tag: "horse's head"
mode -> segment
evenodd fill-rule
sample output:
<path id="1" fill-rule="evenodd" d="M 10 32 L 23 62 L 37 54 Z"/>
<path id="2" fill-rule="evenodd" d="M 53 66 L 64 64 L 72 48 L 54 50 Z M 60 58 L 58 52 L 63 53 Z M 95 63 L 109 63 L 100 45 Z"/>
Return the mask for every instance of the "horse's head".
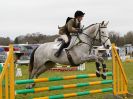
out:
<path id="1" fill-rule="evenodd" d="M 87 27 L 84 29 L 86 34 L 87 35 L 93 39 L 93 42 L 95 42 L 95 40 L 99 41 L 105 48 L 109 48 L 111 45 L 111 44 L 108 33 L 107 28 L 108 22 L 103 21 L 102 23 L 97 23 Z"/>
<path id="2" fill-rule="evenodd" d="M 99 36 L 99 39 L 104 46 L 105 48 L 109 48 L 111 45 L 111 44 L 108 33 L 107 26 L 109 22 L 110 21 L 107 22 L 103 21 L 103 22 L 99 24 L 99 29 L 98 30 L 99 34 L 98 32 Z"/>

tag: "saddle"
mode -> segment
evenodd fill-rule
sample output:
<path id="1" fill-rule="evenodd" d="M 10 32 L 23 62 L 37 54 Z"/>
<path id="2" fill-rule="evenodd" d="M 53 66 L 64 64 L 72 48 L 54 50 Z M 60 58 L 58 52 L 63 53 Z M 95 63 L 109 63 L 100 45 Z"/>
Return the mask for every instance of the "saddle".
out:
<path id="1" fill-rule="evenodd" d="M 77 45 L 77 44 L 79 41 L 76 35 L 72 35 L 71 38 L 70 40 L 69 38 L 69 41 L 64 48 L 65 49 L 69 50 L 76 45 Z M 55 49 L 59 49 L 63 39 L 59 37 L 57 38 L 56 38 L 54 42 L 56 42 L 56 43 L 53 48 Z"/>
<path id="2" fill-rule="evenodd" d="M 69 50 L 78 44 L 78 41 L 77 36 L 72 36 L 68 43 L 64 46 L 63 51 L 65 51 L 67 55 L 67 57 L 71 66 L 77 66 L 80 64 L 75 64 L 71 55 L 69 51 Z M 56 44 L 54 45 L 54 49 L 57 49 L 57 51 L 60 47 L 63 39 L 61 38 L 57 38 L 56 40 Z"/>

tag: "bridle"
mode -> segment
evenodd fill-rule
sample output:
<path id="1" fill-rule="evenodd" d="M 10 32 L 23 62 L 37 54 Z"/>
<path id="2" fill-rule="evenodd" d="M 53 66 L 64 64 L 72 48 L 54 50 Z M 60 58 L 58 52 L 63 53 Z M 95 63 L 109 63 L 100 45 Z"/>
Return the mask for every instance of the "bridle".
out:
<path id="1" fill-rule="evenodd" d="M 94 40 L 99 41 L 101 42 L 99 43 L 102 43 L 105 47 L 105 43 L 109 40 L 109 37 L 107 36 L 105 36 L 101 34 L 102 32 L 101 33 L 101 28 L 108 28 L 105 26 L 100 26 L 100 25 L 99 23 L 99 27 L 95 37 L 94 36 Z M 103 42 L 101 41 L 101 37 L 103 37 L 108 38 Z M 99 39 L 96 39 L 98 34 L 99 34 Z"/>
<path id="2" fill-rule="evenodd" d="M 83 43 L 88 45 L 89 47 L 90 45 L 90 53 L 93 46 L 95 43 L 95 41 L 100 41 L 100 43 L 102 43 L 105 47 L 105 44 L 108 40 L 110 38 L 101 34 L 101 28 L 108 28 L 105 26 L 101 26 L 101 23 L 99 23 L 99 27 L 98 28 L 96 35 L 93 37 L 90 36 L 85 33 L 81 32 L 83 33 L 80 33 L 86 36 L 91 39 L 91 44 L 88 43 L 81 40 L 78 33 L 77 37 L 79 40 L 78 44 Z M 102 42 L 101 37 L 105 37 L 108 38 L 104 41 L 106 42 Z M 87 27 L 84 29 L 82 30 L 85 30 L 90 27 L 89 25 L 88 27 Z M 99 34 L 99 39 L 97 39 L 97 37 Z M 93 25 L 90 26 L 92 26 L 95 25 L 94 23 Z M 97 24 L 98 24 L 97 22 L 96 25 Z"/>

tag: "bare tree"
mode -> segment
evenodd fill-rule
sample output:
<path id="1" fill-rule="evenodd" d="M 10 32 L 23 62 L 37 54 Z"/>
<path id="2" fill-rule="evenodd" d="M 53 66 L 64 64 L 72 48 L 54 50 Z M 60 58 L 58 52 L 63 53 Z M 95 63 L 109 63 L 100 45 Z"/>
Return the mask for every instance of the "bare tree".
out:
<path id="1" fill-rule="evenodd" d="M 57 39 L 58 35 L 50 35 L 52 36 L 48 35 L 44 35 L 38 32 L 36 33 L 31 33 L 33 34 L 28 33 L 27 35 L 23 36 L 16 37 L 14 42 L 17 43 L 27 43 L 28 42 L 30 44 L 41 44 L 47 42 L 51 42 L 55 40 L 56 37 Z"/>
<path id="2" fill-rule="evenodd" d="M 0 45 L 9 45 L 11 42 L 12 44 L 12 42 L 9 37 L 5 38 L 4 37 L 0 37 Z"/>
<path id="3" fill-rule="evenodd" d="M 133 46 L 133 31 L 129 31 L 129 33 L 128 31 L 126 35 L 124 35 L 124 39 L 126 44 L 132 44 Z"/>

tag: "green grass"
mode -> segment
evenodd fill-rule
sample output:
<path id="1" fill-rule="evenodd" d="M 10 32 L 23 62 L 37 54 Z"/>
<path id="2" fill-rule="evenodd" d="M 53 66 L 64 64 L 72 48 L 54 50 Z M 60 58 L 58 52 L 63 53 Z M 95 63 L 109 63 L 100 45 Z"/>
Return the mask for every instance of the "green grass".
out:
<path id="1" fill-rule="evenodd" d="M 33 94 L 33 93 L 25 95 L 18 95 L 17 94 L 16 99 L 32 99 L 34 97 L 42 97 L 51 95 L 67 93 L 78 92 L 82 91 L 86 91 L 98 89 L 112 87 L 111 83 L 106 85 L 99 85 L 83 87 L 77 88 L 65 89 L 52 91 L 48 91 L 44 92 L 36 93 Z M 91 62 L 92 63 L 88 63 L 87 67 L 86 65 L 86 70 L 84 71 L 72 71 L 58 72 L 48 71 L 44 73 L 39 77 L 41 77 L 64 76 L 69 75 L 82 74 L 95 73 L 95 63 Z M 101 78 L 84 78 L 86 79 L 81 79 L 65 80 L 61 81 L 45 82 L 37 83 L 35 87 L 36 88 L 40 87 L 53 86 L 68 84 L 81 83 L 93 81 L 98 81 L 103 79 Z M 128 82 L 128 88 L 129 92 L 133 93 L 133 63 L 123 63 L 125 71 L 127 75 L 128 80 L 129 84 Z M 84 96 L 72 97 L 68 99 L 103 99 L 104 96 L 108 94 L 111 94 L 111 92 L 106 92 L 108 93 L 101 93 L 86 95 Z M 20 66 L 20 67 L 22 70 L 23 75 L 22 77 L 18 77 L 14 78 L 17 80 L 22 79 L 27 79 L 28 77 L 28 66 Z M 105 63 L 107 63 L 107 66 L 110 72 L 112 69 L 112 63 L 113 62 L 109 61 Z M 27 86 L 25 85 L 17 85 L 16 84 L 15 89 L 23 89 Z M 112 77 L 107 77 L 107 79 L 112 79 Z M 129 98 L 132 99 L 133 99 L 133 98 Z"/>

